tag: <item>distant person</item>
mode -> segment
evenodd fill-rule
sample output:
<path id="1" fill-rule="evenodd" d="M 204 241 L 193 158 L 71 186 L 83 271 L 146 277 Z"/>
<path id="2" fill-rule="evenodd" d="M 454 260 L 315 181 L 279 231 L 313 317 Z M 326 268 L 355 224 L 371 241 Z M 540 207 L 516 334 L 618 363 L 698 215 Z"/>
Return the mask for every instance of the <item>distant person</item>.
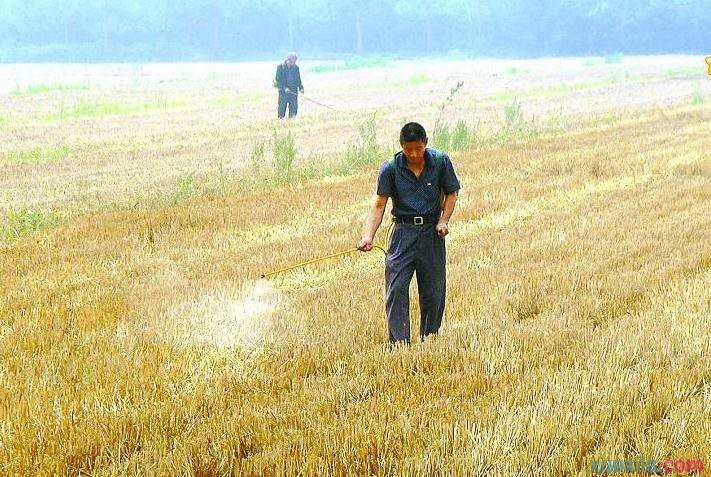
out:
<path id="1" fill-rule="evenodd" d="M 278 106 L 278 117 L 281 119 L 285 117 L 286 110 L 288 105 L 290 118 L 297 115 L 298 105 L 298 92 L 304 93 L 304 89 L 302 83 L 299 68 L 296 64 L 297 56 L 295 53 L 290 53 L 286 58 L 284 62 L 278 65 L 274 85 L 279 89 Z"/>
<path id="2" fill-rule="evenodd" d="M 365 252 L 372 250 L 375 234 L 382 221 L 388 198 L 393 200 L 392 214 L 395 225 L 386 258 L 385 271 L 386 289 L 385 304 L 391 345 L 398 342 L 410 344 L 409 289 L 412 276 L 416 271 L 421 312 L 420 333 L 422 342 L 430 334 L 437 334 L 441 324 L 445 305 L 446 277 L 445 236 L 449 233 L 448 222 L 454 210 L 460 184 L 449 156 L 445 152 L 425 147 L 428 141 L 425 129 L 419 123 L 407 123 L 400 132 L 400 143 L 402 150 L 381 166 L 378 178 L 375 199 L 362 237 L 357 248 Z"/>

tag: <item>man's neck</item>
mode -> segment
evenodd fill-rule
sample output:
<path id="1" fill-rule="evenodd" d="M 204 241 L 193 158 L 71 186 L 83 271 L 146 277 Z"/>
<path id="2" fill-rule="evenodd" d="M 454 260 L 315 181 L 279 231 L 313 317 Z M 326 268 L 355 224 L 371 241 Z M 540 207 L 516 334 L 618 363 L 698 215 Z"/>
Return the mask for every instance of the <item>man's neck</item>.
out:
<path id="1" fill-rule="evenodd" d="M 420 160 L 412 160 L 406 157 L 406 160 L 408 167 L 415 169 L 419 169 L 423 168 L 425 164 L 425 160 L 423 156 Z"/>
<path id="2" fill-rule="evenodd" d="M 411 167 L 417 168 L 424 167 L 426 161 L 424 153 L 420 160 L 411 160 L 408 156 L 403 154 L 405 158 L 407 165 Z"/>

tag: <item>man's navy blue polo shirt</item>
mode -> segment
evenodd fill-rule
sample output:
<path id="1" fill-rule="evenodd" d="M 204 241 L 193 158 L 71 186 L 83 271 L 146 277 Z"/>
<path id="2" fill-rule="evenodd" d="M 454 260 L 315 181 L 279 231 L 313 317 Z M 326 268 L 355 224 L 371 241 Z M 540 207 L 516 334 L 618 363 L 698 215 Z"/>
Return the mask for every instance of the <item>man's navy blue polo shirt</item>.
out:
<path id="1" fill-rule="evenodd" d="M 450 194 L 460 189 L 460 184 L 449 156 L 445 153 L 431 148 L 426 148 L 424 156 L 425 166 L 419 178 L 407 167 L 407 159 L 402 151 L 398 152 L 391 160 L 384 163 L 381 167 L 379 173 L 376 193 L 381 196 L 392 197 L 393 203 L 392 214 L 397 217 L 430 216 L 438 219 L 441 212 L 441 204 L 442 194 Z"/>

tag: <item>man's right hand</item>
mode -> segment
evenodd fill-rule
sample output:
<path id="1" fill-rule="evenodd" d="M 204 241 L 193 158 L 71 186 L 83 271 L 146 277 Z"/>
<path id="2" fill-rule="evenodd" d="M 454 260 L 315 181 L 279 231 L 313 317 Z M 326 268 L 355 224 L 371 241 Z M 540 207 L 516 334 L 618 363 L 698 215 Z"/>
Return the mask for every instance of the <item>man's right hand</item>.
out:
<path id="1" fill-rule="evenodd" d="M 373 247 L 373 238 L 371 238 L 366 236 L 362 238 L 361 239 L 357 247 L 360 250 L 366 252 L 371 251 Z"/>

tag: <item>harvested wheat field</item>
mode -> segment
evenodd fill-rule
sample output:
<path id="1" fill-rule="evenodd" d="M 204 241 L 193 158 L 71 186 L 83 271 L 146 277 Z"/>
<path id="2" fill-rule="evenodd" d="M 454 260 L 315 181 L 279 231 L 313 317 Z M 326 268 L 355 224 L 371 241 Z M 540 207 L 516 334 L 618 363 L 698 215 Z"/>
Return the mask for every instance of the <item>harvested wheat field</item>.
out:
<path id="1" fill-rule="evenodd" d="M 0 471 L 8 475 L 393 475 L 590 476 L 596 462 L 628 459 L 700 463 L 711 469 L 711 82 L 699 56 L 654 56 L 605 60 L 582 58 L 395 63 L 346 72 L 303 61 L 306 98 L 300 101 L 300 117 L 278 122 L 272 64 L 70 65 L 0 66 Z M 379 165 L 396 151 L 400 126 L 415 119 L 435 134 L 430 144 L 448 151 L 463 183 L 447 240 L 447 304 L 439 336 L 389 351 L 384 310 L 383 254 L 358 252 L 260 279 L 262 273 L 356 246 L 370 208 Z M 413 336 L 417 336 L 419 309 L 413 299 Z M 377 239 L 385 246 L 386 222 Z"/>

